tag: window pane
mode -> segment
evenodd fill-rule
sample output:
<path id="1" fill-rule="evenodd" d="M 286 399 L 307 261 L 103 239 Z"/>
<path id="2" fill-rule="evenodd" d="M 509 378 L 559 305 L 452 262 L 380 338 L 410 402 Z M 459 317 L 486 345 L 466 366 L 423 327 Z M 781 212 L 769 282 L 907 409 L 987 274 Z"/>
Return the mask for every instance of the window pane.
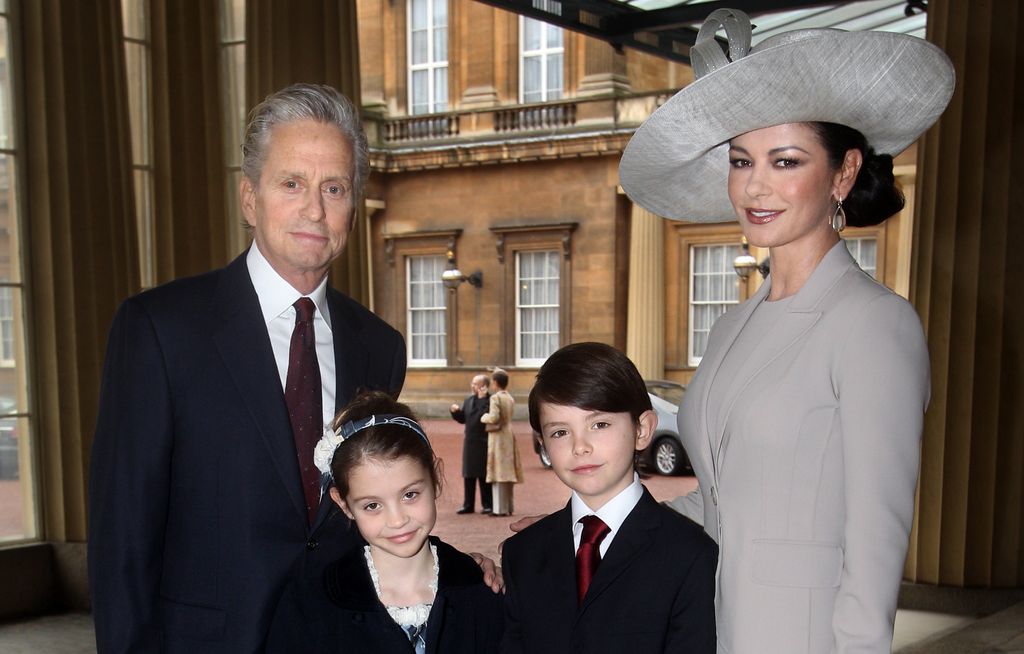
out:
<path id="1" fill-rule="evenodd" d="M 540 57 L 529 57 L 523 59 L 523 90 L 524 102 L 532 102 L 542 100 L 541 79 L 541 67 L 542 63 Z"/>
<path id="2" fill-rule="evenodd" d="M 448 94 L 447 75 L 448 71 L 446 67 L 435 69 L 434 102 L 434 111 L 445 111 L 447 108 L 447 98 Z"/>
<path id="3" fill-rule="evenodd" d="M 542 23 L 533 19 L 523 17 L 522 51 L 535 51 L 540 49 L 541 45 L 541 37 Z"/>
<path id="4" fill-rule="evenodd" d="M 546 25 L 547 47 L 550 48 L 563 48 L 563 30 L 555 26 L 548 24 L 550 25 Z"/>
<path id="5" fill-rule="evenodd" d="M 434 41 L 433 60 L 435 62 L 446 62 L 448 57 L 447 48 L 447 40 L 448 36 L 446 28 L 442 27 L 434 30 L 433 43 Z"/>
<path id="6" fill-rule="evenodd" d="M 411 28 L 414 30 L 424 29 L 428 27 L 427 19 L 428 13 L 428 0 L 410 0 L 411 12 Z"/>
<path id="7" fill-rule="evenodd" d="M 414 71 L 412 74 L 412 103 L 413 109 L 412 113 L 416 114 L 423 113 L 427 113 L 429 109 L 427 92 L 428 77 L 429 71 Z"/>
<path id="8" fill-rule="evenodd" d="M 849 251 L 862 269 L 869 274 L 877 278 L 877 239 L 873 238 L 858 238 L 856 239 L 848 239 L 847 244 Z"/>
<path id="9" fill-rule="evenodd" d="M 11 75 L 9 38 L 6 17 L 0 21 L 0 148 L 13 148 L 15 144 L 15 139 L 14 135 L 11 96 Z"/>
<path id="10" fill-rule="evenodd" d="M 439 363 L 446 358 L 445 301 L 444 289 L 440 277 L 445 259 L 441 256 L 416 256 L 407 258 L 407 324 L 409 332 L 409 358 L 411 362 Z"/>
<path id="11" fill-rule="evenodd" d="M 17 283 L 21 282 L 21 255 L 18 236 L 18 222 L 16 196 L 16 158 L 12 155 L 0 155 L 0 280 Z"/>
<path id="12" fill-rule="evenodd" d="M 411 45 L 411 63 L 414 65 L 428 63 L 428 40 L 429 32 L 425 30 L 418 30 L 411 33 L 412 44 Z"/>
<path id="13" fill-rule="evenodd" d="M 148 52 L 144 45 L 126 42 L 125 47 L 130 124 L 132 135 L 132 159 L 135 164 L 150 164 L 149 139 L 150 130 Z"/>
<path id="14" fill-rule="evenodd" d="M 245 39 L 245 14 L 246 0 L 221 0 L 220 5 L 220 37 L 222 41 L 239 41 Z"/>
<path id="15" fill-rule="evenodd" d="M 147 14 L 148 12 L 148 0 L 121 0 L 124 36 L 128 38 L 144 40 L 148 40 L 149 36 L 148 28 L 149 22 Z"/>
<path id="16" fill-rule="evenodd" d="M 563 85 L 562 76 L 562 54 L 549 55 L 548 61 L 547 74 L 547 87 L 548 93 L 547 100 L 551 100 L 560 99 Z"/>
<path id="17" fill-rule="evenodd" d="M 716 319 L 722 315 L 729 306 L 737 303 L 739 296 L 739 283 L 732 266 L 732 261 L 741 252 L 738 245 L 720 245 L 691 246 L 690 251 L 691 268 L 689 324 L 688 328 L 689 358 L 688 365 L 696 365 L 702 356 L 706 347 L 708 334 Z"/>
<path id="18" fill-rule="evenodd" d="M 433 0 L 433 25 L 435 28 L 440 27 L 447 27 L 447 0 Z"/>
<path id="19" fill-rule="evenodd" d="M 245 76 L 245 45 L 234 45 L 222 48 L 221 61 L 223 77 L 222 93 L 224 148 L 226 164 L 233 167 L 240 167 L 242 162 L 241 142 L 246 120 L 246 112 L 244 88 Z"/>

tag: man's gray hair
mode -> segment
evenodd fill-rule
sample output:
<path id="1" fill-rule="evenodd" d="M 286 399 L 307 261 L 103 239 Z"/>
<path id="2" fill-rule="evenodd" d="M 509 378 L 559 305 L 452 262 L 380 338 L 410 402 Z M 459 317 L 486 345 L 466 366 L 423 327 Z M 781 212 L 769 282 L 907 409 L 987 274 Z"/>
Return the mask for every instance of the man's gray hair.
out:
<path id="1" fill-rule="evenodd" d="M 243 155 L 242 170 L 254 186 L 258 185 L 272 128 L 277 125 L 305 119 L 336 126 L 352 145 L 354 163 L 353 194 L 355 199 L 361 199 L 365 181 L 369 171 L 367 140 L 358 111 L 352 103 L 331 86 L 303 83 L 290 85 L 270 95 L 251 111 L 242 146 Z"/>

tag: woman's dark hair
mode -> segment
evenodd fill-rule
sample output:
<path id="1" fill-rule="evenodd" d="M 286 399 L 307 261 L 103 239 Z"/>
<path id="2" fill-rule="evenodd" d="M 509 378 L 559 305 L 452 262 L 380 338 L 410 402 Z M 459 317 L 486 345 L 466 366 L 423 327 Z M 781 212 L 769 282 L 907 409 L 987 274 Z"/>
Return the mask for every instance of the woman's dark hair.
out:
<path id="1" fill-rule="evenodd" d="M 348 478 L 353 469 L 368 460 L 390 462 L 405 457 L 413 458 L 428 471 L 436 496 L 440 494 L 443 475 L 441 465 L 427 441 L 412 429 L 398 424 L 381 424 L 372 426 L 357 432 L 337 447 L 331 462 L 331 472 L 336 486 L 342 498 L 346 498 L 349 491 Z M 368 391 L 360 394 L 337 415 L 332 424 L 334 430 L 347 422 L 368 418 L 372 415 L 397 415 L 416 421 L 416 417 L 407 405 L 396 401 L 384 392 Z"/>
<path id="2" fill-rule="evenodd" d="M 847 197 L 842 200 L 848 226 L 859 227 L 877 225 L 903 209 L 905 200 L 902 191 L 896 186 L 893 173 L 893 160 L 890 155 L 876 154 L 859 131 L 843 125 L 825 122 L 809 122 L 828 154 L 830 164 L 834 170 L 840 168 L 849 149 L 859 149 L 863 156 L 863 163 L 853 186 Z"/>
<path id="3" fill-rule="evenodd" d="M 565 346 L 550 356 L 539 370 L 528 400 L 530 424 L 535 431 L 540 432 L 540 404 L 545 403 L 613 413 L 629 412 L 635 424 L 644 412 L 653 409 L 644 381 L 635 366 L 625 354 L 606 344 L 594 342 L 584 342 Z"/>

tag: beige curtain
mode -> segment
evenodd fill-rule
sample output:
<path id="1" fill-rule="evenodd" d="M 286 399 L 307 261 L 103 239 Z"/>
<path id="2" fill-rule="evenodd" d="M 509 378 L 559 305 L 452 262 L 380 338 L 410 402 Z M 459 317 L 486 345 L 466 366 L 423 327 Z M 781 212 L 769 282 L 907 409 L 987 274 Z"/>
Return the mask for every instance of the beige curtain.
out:
<path id="1" fill-rule="evenodd" d="M 356 0 L 325 2 L 318 0 L 297 0 L 286 2 L 271 0 L 250 0 L 247 6 L 246 31 L 248 38 L 246 87 L 250 108 L 269 94 L 292 83 L 303 82 L 330 84 L 360 107 Z M 367 219 L 364 206 L 359 206 L 355 225 L 343 254 L 332 268 L 331 282 L 335 287 L 364 304 L 369 304 L 369 276 L 367 255 Z"/>
<path id="2" fill-rule="evenodd" d="M 923 141 L 918 164 L 918 208 L 911 285 L 912 297 L 926 328 L 932 366 L 932 397 L 925 425 L 918 510 L 906 572 L 913 581 L 961 586 L 1018 586 L 1024 583 L 1024 360 L 1024 305 L 1019 282 L 1011 268 L 1024 242 L 1024 202 L 1020 191 L 1024 173 L 1024 60 L 1020 35 L 1024 33 L 1024 8 L 1016 1 L 933 0 L 928 7 L 928 38 L 949 53 L 957 71 L 957 89 L 949 108 Z"/>
<path id="3" fill-rule="evenodd" d="M 42 538 L 52 541 L 83 541 L 86 537 L 86 499 L 88 458 L 96 416 L 101 368 L 109 324 L 119 302 L 139 289 L 129 129 L 119 0 L 37 0 L 21 4 L 25 139 L 27 229 L 29 321 L 32 327 L 34 409 L 40 467 Z"/>
<path id="4" fill-rule="evenodd" d="M 154 229 L 156 284 L 184 276 L 198 274 L 224 265 L 229 258 L 227 236 L 229 231 L 225 189 L 226 182 L 221 105 L 222 84 L 220 71 L 217 3 L 188 0 L 151 0 L 154 194 Z"/>

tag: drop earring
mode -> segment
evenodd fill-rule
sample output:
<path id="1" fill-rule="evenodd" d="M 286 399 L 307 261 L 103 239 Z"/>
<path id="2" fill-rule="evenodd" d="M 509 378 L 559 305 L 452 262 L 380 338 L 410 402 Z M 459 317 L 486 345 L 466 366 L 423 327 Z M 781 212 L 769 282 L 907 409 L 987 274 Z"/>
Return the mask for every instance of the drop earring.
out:
<path id="1" fill-rule="evenodd" d="M 847 223 L 845 212 L 842 205 L 842 200 L 841 198 L 836 201 L 836 207 L 830 218 L 830 224 L 833 230 L 834 230 L 838 233 L 842 232 L 845 228 Z"/>

